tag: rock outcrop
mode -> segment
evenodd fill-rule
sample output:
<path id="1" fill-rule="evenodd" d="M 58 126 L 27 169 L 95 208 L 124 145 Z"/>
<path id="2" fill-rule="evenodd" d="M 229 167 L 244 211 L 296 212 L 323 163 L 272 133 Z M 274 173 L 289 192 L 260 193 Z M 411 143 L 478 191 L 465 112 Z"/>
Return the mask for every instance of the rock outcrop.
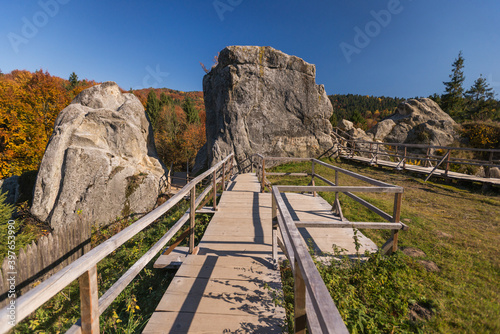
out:
<path id="1" fill-rule="evenodd" d="M 400 104 L 394 114 L 385 119 L 368 131 L 368 134 L 372 134 L 375 141 L 396 143 L 425 144 L 439 146 L 445 146 L 450 145 L 459 138 L 456 129 L 458 125 L 452 118 L 441 109 L 437 103 L 426 97 L 421 99 L 411 99 Z"/>
<path id="2" fill-rule="evenodd" d="M 69 224 L 78 219 L 103 225 L 127 214 L 147 212 L 156 204 L 161 178 L 166 170 L 157 157 L 151 126 L 140 101 L 133 94 L 122 94 L 115 82 L 107 82 L 82 91 L 58 116 L 38 173 L 31 212 L 41 220 L 48 221 L 53 228 Z"/>
<path id="3" fill-rule="evenodd" d="M 19 176 L 14 175 L 8 178 L 0 180 L 0 193 L 4 193 L 6 194 L 5 203 L 10 204 L 16 204 L 17 200 L 18 200 L 20 195 Z"/>
<path id="4" fill-rule="evenodd" d="M 203 86 L 207 119 L 206 128 L 207 146 L 198 153 L 196 170 L 210 166 L 223 158 L 233 151 L 240 162 L 257 152 L 267 156 L 300 157 L 310 157 L 319 155 L 332 146 L 330 117 L 333 109 L 322 85 L 317 85 L 315 81 L 315 66 L 307 63 L 298 57 L 287 55 L 270 47 L 244 46 L 230 46 L 220 52 L 217 65 L 203 78 Z"/>

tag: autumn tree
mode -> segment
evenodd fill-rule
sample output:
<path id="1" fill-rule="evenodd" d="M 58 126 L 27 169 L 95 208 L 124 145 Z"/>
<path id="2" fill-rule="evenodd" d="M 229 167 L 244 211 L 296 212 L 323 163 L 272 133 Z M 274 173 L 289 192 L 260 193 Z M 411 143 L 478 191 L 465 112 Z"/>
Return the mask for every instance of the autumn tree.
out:
<path id="1" fill-rule="evenodd" d="M 68 91 L 69 81 L 53 76 L 41 70 L 34 73 L 15 70 L 10 73 L 0 77 L 0 178 L 21 174 L 26 171 L 37 170 L 42 158 L 47 144 L 53 130 L 55 120 L 60 111 L 70 103 L 73 97 L 86 87 L 80 86 Z M 89 86 L 95 83 L 84 81 Z"/>
<path id="2" fill-rule="evenodd" d="M 451 81 L 445 82 L 442 83 L 445 85 L 445 93 L 442 97 L 442 107 L 444 111 L 453 116 L 457 116 L 461 114 L 464 110 L 464 90 L 463 85 L 465 78 L 463 70 L 464 66 L 464 60 L 463 56 L 462 51 L 460 51 L 457 59 L 453 62 L 452 67 L 452 72 L 449 76 Z"/>

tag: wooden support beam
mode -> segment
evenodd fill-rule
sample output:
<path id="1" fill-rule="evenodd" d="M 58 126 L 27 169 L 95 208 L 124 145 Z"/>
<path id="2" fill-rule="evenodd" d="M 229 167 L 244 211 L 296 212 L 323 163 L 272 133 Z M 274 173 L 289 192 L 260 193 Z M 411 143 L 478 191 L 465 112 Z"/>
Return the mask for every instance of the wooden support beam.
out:
<path id="1" fill-rule="evenodd" d="M 215 211 L 219 210 L 217 208 L 217 172 L 216 168 L 213 172 L 213 207 L 214 211 Z"/>
<path id="2" fill-rule="evenodd" d="M 277 261 L 278 255 L 277 256 L 278 237 L 278 233 L 277 228 L 278 230 L 277 211 L 276 200 L 274 196 L 273 195 L 271 196 L 272 200 L 272 211 L 271 215 L 272 235 L 272 258 L 274 269 L 277 269 L 277 265 L 278 265 Z"/>
<path id="3" fill-rule="evenodd" d="M 288 185 L 283 186 L 279 185 L 278 187 L 281 192 L 310 192 L 314 191 L 323 192 L 344 192 L 342 193 L 351 192 L 355 192 L 378 193 L 403 193 L 403 188 L 398 186 L 384 187 L 374 187 L 364 186 L 286 186 Z"/>
<path id="4" fill-rule="evenodd" d="M 79 278 L 80 290 L 81 314 L 81 330 L 82 334 L 99 334 L 99 312 L 98 297 L 97 274 L 97 266 L 93 266 Z"/>
<path id="5" fill-rule="evenodd" d="M 328 221 L 294 221 L 296 227 L 325 228 L 345 228 L 368 229 L 376 229 L 399 230 L 407 230 L 410 228 L 401 222 L 395 223 L 387 222 L 389 223 L 377 222 L 356 222 L 344 221 L 340 222 Z"/>
<path id="6" fill-rule="evenodd" d="M 262 158 L 261 171 L 262 175 L 261 176 L 261 192 L 262 194 L 265 190 L 265 178 L 266 180 L 265 171 L 265 160 L 266 159 Z"/>
<path id="7" fill-rule="evenodd" d="M 311 184 L 314 188 L 315 184 L 315 179 L 314 181 L 315 173 L 315 163 L 313 159 L 312 161 L 312 173 Z M 315 191 L 312 192 L 313 196 L 314 197 L 318 196 L 317 195 L 317 192 Z"/>
<path id="8" fill-rule="evenodd" d="M 300 268 L 296 261 L 294 268 L 294 327 L 295 333 L 304 334 L 306 333 L 307 318 L 306 303 L 306 287 L 302 273 Z"/>
<path id="9" fill-rule="evenodd" d="M 393 222 L 397 224 L 400 220 L 400 216 L 402 200 L 402 194 L 395 194 L 394 204 L 393 215 Z M 397 251 L 398 243 L 398 233 L 397 229 L 396 231 L 393 230 L 392 234 L 393 244 L 392 248 L 392 252 L 396 252 Z"/>
<path id="10" fill-rule="evenodd" d="M 195 208 L 196 186 L 191 187 L 190 200 L 190 230 L 189 249 L 189 253 L 192 254 L 194 253 L 195 241 L 195 223 L 196 225 L 195 218 L 196 212 Z"/>

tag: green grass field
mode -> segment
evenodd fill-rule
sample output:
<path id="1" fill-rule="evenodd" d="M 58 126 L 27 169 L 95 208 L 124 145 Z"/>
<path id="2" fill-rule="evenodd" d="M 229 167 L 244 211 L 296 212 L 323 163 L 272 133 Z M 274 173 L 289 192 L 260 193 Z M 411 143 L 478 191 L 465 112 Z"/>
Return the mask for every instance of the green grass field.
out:
<path id="1" fill-rule="evenodd" d="M 498 192 L 481 193 L 481 187 L 447 183 L 424 182 L 420 176 L 398 173 L 388 169 L 375 168 L 333 160 L 324 160 L 329 163 L 382 181 L 401 186 L 404 190 L 401 220 L 410 227 L 409 231 L 399 233 L 399 248 L 417 248 L 426 254 L 414 259 L 398 251 L 397 260 L 385 260 L 384 268 L 397 268 L 396 263 L 405 262 L 390 279 L 406 283 L 391 285 L 381 279 L 377 288 L 367 289 L 367 284 L 347 277 L 345 271 L 337 270 L 333 276 L 353 281 L 352 286 L 346 286 L 344 292 L 359 289 L 366 294 L 355 297 L 367 300 L 364 304 L 369 304 L 371 298 L 392 289 L 392 297 L 401 299 L 409 307 L 416 304 L 429 308 L 432 315 L 429 319 L 407 321 L 410 315 L 409 311 L 390 328 L 378 327 L 371 330 L 367 326 L 362 330 L 355 324 L 348 328 L 362 332 L 389 332 L 496 333 L 500 332 L 500 214 L 500 197 Z M 379 217 L 342 194 L 340 199 L 345 217 L 352 221 L 383 221 Z M 393 194 L 357 194 L 392 215 Z M 284 164 L 272 170 L 281 172 L 311 172 L 311 163 Z M 311 178 L 287 177 L 268 177 L 273 184 L 308 184 Z M 388 231 L 365 230 L 361 231 L 380 246 L 390 236 Z M 363 307 L 363 303 L 356 305 L 353 292 L 352 300 L 343 300 L 346 310 L 337 304 L 342 315 L 352 316 L 353 309 Z M 338 185 L 368 185 L 363 182 L 341 174 Z M 330 180 L 334 181 L 334 171 L 316 164 L 316 172 Z M 428 271 L 422 266 L 423 261 L 433 261 L 440 269 L 436 272 Z M 361 276 L 374 275 L 373 271 L 363 269 L 362 273 L 351 268 L 349 274 Z M 334 193 L 319 193 L 332 204 Z M 332 276 L 329 268 L 320 267 L 320 274 Z M 390 301 L 374 303 L 383 310 Z M 330 291 L 335 294 L 336 287 L 329 287 Z M 388 311 L 372 311 L 375 315 Z M 318 180 L 315 185 L 327 185 Z"/>

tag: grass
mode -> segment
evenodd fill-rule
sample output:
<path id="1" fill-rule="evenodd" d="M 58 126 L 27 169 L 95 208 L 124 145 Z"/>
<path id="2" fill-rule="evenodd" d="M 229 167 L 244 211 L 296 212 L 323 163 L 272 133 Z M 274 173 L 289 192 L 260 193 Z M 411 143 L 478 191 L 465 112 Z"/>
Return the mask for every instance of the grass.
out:
<path id="1" fill-rule="evenodd" d="M 410 306 L 414 301 L 421 304 L 432 304 L 436 313 L 428 320 L 422 320 L 418 326 L 399 327 L 395 332 L 416 331 L 446 333 L 461 333 L 465 332 L 484 333 L 500 332 L 500 251 L 498 247 L 500 239 L 500 195 L 494 192 L 481 193 L 480 187 L 458 184 L 430 182 L 424 183 L 420 177 L 407 174 L 400 174 L 388 169 L 379 169 L 356 164 L 325 160 L 329 163 L 386 182 L 402 186 L 404 190 L 401 220 L 411 227 L 409 231 L 400 233 L 399 242 L 400 248 L 417 248 L 425 252 L 425 257 L 411 258 L 401 253 L 397 255 L 406 265 L 400 276 L 411 277 L 412 292 L 400 297 Z M 381 218 L 345 196 L 339 196 L 345 217 L 352 221 L 382 221 Z M 364 199 L 392 215 L 393 194 L 358 194 Z M 286 172 L 311 172 L 310 162 L 284 165 L 274 168 L 273 171 Z M 308 184 L 311 178 L 289 177 L 268 177 L 273 184 Z M 388 231 L 364 230 L 364 234 L 372 239 L 379 247 L 390 237 Z M 339 181 L 339 185 L 362 185 L 363 182 L 341 174 Z M 330 180 L 334 180 L 334 171 L 321 166 L 316 166 L 316 172 Z M 427 272 L 419 261 L 433 261 L 439 268 L 440 272 Z M 329 203 L 333 203 L 334 193 L 320 193 Z M 324 185 L 318 179 L 316 185 Z"/>

